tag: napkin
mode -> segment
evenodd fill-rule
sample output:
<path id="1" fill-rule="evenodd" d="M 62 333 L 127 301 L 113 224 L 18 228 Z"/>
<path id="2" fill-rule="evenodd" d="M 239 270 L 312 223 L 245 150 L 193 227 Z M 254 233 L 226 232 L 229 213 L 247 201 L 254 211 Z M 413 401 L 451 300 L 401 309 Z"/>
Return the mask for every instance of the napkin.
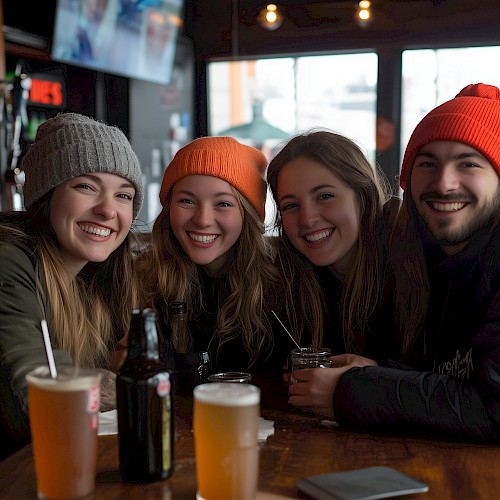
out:
<path id="1" fill-rule="evenodd" d="M 269 436 L 274 434 L 274 421 L 270 420 L 267 420 L 261 417 L 259 417 L 259 425 L 258 442 L 265 442 Z"/>
<path id="2" fill-rule="evenodd" d="M 105 412 L 99 412 L 99 418 L 98 435 L 110 435 L 118 433 L 117 414 L 117 409 Z"/>
<path id="3" fill-rule="evenodd" d="M 117 418 L 117 409 L 105 412 L 99 412 L 99 420 L 98 435 L 109 435 L 118 433 Z M 258 442 L 265 442 L 268 436 L 272 435 L 274 432 L 274 421 L 265 419 L 259 416 L 259 423 Z"/>

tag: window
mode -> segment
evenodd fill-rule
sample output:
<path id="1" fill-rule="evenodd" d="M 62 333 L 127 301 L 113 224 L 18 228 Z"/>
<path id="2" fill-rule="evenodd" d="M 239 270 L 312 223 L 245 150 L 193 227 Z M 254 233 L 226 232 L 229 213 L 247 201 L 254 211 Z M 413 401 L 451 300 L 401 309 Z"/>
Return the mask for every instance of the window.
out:
<path id="1" fill-rule="evenodd" d="M 432 109 L 438 105 L 453 98 L 466 85 L 476 83 L 486 83 L 500 87 L 500 66 L 497 62 L 500 58 L 500 46 L 478 47 L 414 50 L 403 51 L 402 68 L 402 109 L 401 132 L 401 159 L 412 132 L 421 119 Z"/>
<path id="2" fill-rule="evenodd" d="M 273 58 L 242 61 L 209 62 L 208 70 L 209 135 L 231 135 L 242 142 L 260 148 L 270 159 L 277 145 L 297 132 L 319 127 L 327 128 L 351 138 L 359 144 L 373 163 L 375 159 L 376 96 L 378 58 L 375 52 L 331 55 Z M 268 201 L 266 223 L 270 224 L 275 216 L 272 202 Z"/>

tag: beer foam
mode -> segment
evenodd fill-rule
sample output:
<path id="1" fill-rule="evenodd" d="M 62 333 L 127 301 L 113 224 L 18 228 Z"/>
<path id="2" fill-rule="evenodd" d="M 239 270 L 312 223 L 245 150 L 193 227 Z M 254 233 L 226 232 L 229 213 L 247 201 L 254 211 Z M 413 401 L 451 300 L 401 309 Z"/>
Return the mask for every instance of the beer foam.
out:
<path id="1" fill-rule="evenodd" d="M 27 383 L 45 390 L 56 391 L 73 391 L 86 390 L 94 386 L 99 385 L 101 376 L 96 370 L 89 370 L 80 368 L 68 367 L 63 367 L 58 369 L 58 375 L 56 379 L 51 378 L 49 369 L 46 367 L 38 367 L 26 376 Z"/>
<path id="2" fill-rule="evenodd" d="M 260 400 L 260 389 L 254 385 L 248 384 L 222 383 L 208 383 L 199 385 L 194 388 L 194 397 L 196 400 L 204 403 L 225 406 L 245 406 L 259 404 Z"/>

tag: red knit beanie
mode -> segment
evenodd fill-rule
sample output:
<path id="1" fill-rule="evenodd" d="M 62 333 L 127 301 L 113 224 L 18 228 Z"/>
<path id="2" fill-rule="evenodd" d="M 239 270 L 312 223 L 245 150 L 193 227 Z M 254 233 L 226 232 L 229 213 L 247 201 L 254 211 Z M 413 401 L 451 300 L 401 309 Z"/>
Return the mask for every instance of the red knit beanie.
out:
<path id="1" fill-rule="evenodd" d="M 405 189 L 409 178 L 415 157 L 422 147 L 428 143 L 435 141 L 452 141 L 464 143 L 484 155 L 500 175 L 500 90 L 495 86 L 479 83 L 468 85 L 454 98 L 437 107 L 428 113 L 417 126 L 411 136 L 404 155 L 400 177 L 400 186 Z"/>
<path id="2" fill-rule="evenodd" d="M 159 195 L 162 206 L 166 204 L 167 196 L 175 182 L 188 175 L 204 175 L 217 177 L 228 182 L 240 192 L 252 205 L 263 222 L 265 218 L 265 208 L 267 187 L 264 176 L 267 165 L 267 158 L 257 149 L 240 143 L 232 137 L 204 137 L 192 141 L 177 152 L 165 171 Z"/>

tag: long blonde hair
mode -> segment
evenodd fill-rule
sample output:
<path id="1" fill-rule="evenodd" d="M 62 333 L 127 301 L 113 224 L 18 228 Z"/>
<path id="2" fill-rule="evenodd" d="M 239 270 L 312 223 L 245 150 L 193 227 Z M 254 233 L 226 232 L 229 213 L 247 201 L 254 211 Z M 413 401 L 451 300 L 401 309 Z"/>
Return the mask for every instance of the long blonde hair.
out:
<path id="1" fill-rule="evenodd" d="M 273 255 L 273 247 L 263 235 L 264 227 L 255 209 L 239 191 L 232 187 L 243 217 L 243 225 L 241 233 L 231 252 L 232 258 L 227 275 L 228 289 L 227 297 L 218 309 L 215 333 L 218 339 L 219 346 L 240 334 L 251 364 L 264 352 L 270 352 L 273 342 L 270 324 L 264 312 L 266 292 L 275 282 L 276 271 L 272 263 Z M 171 228 L 170 217 L 171 190 L 163 207 L 153 226 L 150 251 L 143 254 L 138 260 L 136 269 L 142 288 L 141 306 L 154 307 L 159 298 L 164 304 L 174 301 L 186 302 L 190 319 L 204 311 L 206 300 L 203 295 L 201 275 L 202 269 L 191 261 L 178 242 Z"/>
<path id="2" fill-rule="evenodd" d="M 277 254 L 277 265 L 286 284 L 286 309 L 293 329 L 300 338 L 309 330 L 313 345 L 323 345 L 323 313 L 325 306 L 320 284 L 314 267 L 291 243 L 283 229 L 277 191 L 279 173 L 284 166 L 295 159 L 302 157 L 312 159 L 320 163 L 354 191 L 359 208 L 360 228 L 359 236 L 355 244 L 348 270 L 344 278 L 341 304 L 343 336 L 346 348 L 352 351 L 360 351 L 369 318 L 376 308 L 382 289 L 382 272 L 376 237 L 376 226 L 382 215 L 384 203 L 389 199 L 387 182 L 378 167 L 372 167 L 359 147 L 350 139 L 330 131 L 314 130 L 293 137 L 277 154 L 269 165 L 267 177 L 278 210 L 275 222 L 280 238 Z"/>
<path id="3" fill-rule="evenodd" d="M 3 213 L 0 219 L 0 236 L 3 240 L 21 244 L 33 248 L 39 259 L 37 265 L 41 267 L 45 281 L 49 309 L 46 313 L 52 341 L 55 347 L 60 348 L 69 353 L 76 366 L 109 368 L 110 356 L 115 342 L 126 334 L 128 330 L 134 292 L 131 242 L 134 237 L 130 232 L 122 245 L 109 256 L 107 260 L 101 263 L 88 263 L 74 280 L 67 272 L 57 238 L 50 224 L 49 209 L 51 192 L 34 204 L 28 211 Z"/>

